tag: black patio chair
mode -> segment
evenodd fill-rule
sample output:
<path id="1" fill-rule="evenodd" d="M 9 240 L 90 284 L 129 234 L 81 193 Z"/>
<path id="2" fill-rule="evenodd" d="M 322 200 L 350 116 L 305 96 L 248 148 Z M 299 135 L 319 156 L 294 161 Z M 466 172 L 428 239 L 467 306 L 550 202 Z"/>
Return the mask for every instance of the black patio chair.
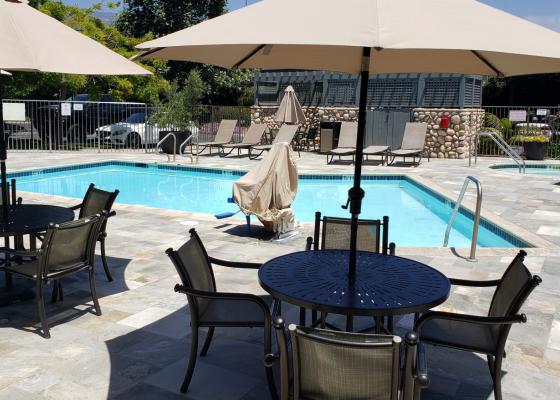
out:
<path id="1" fill-rule="evenodd" d="M 416 335 L 412 333 L 407 335 L 404 346 L 400 337 L 388 335 L 373 335 L 341 332 L 301 327 L 293 325 L 288 326 L 289 337 L 287 337 L 282 318 L 276 318 L 275 323 L 278 345 L 280 351 L 279 355 L 270 354 L 265 357 L 265 365 L 272 365 L 279 360 L 281 383 L 281 400 L 320 400 L 337 400 L 342 399 L 365 400 L 392 400 L 403 399 L 408 400 L 419 399 L 420 390 L 415 390 L 415 386 L 426 387 L 429 382 L 426 370 L 424 357 Z M 405 348 L 404 372 L 400 370 L 401 347 Z M 291 361 L 289 355 L 288 342 L 291 342 Z"/>
<path id="2" fill-rule="evenodd" d="M 91 182 L 81 204 L 71 207 L 74 210 L 79 210 L 79 214 L 78 218 L 82 218 L 94 215 L 99 214 L 105 209 L 108 213 L 108 217 L 116 216 L 116 212 L 111 210 L 114 202 L 119 193 L 119 189 L 112 192 L 108 192 L 94 187 L 96 186 Z M 114 280 L 110 272 L 106 258 L 105 241 L 107 237 L 106 227 L 107 225 L 107 220 L 104 220 L 98 239 L 100 243 L 101 257 L 104 270 L 109 282 Z"/>
<path id="3" fill-rule="evenodd" d="M 7 185 L 8 193 L 7 201 L 9 206 L 14 205 L 22 205 L 22 198 L 17 196 L 16 183 L 16 179 L 11 179 Z M 10 243 L 11 238 L 7 235 L 4 239 L 4 249 L 21 249 L 23 245 L 23 236 L 14 236 L 13 239 L 14 243 L 12 247 Z M 6 287 L 11 288 L 12 286 L 12 277 L 9 272 L 5 271 Z M 4 259 L 0 260 L 0 265 L 2 265 L 8 260 L 8 256 L 3 250 L 1 250 L 4 254 Z M 2 206 L 3 202 L 2 196 L 0 196 L 0 207 Z"/>
<path id="4" fill-rule="evenodd" d="M 307 237 L 306 248 L 307 251 L 314 250 L 349 250 L 350 244 L 351 219 L 345 218 L 322 216 L 321 212 L 316 212 L 315 216 L 314 237 Z M 389 217 L 385 216 L 380 220 L 359 220 L 357 243 L 357 249 L 360 251 L 366 251 L 394 255 L 396 250 L 396 244 L 388 242 L 389 232 Z M 305 325 L 305 310 L 300 307 L 300 325 Z M 317 321 L 317 316 L 316 311 L 312 311 L 312 321 Z M 389 317 L 388 326 L 393 327 L 393 317 Z M 326 314 L 322 315 L 322 327 L 325 324 Z"/>
<path id="5" fill-rule="evenodd" d="M 496 400 L 502 400 L 501 387 L 501 370 L 502 360 L 505 356 L 505 346 L 512 324 L 526 322 L 526 315 L 518 313 L 523 304 L 532 291 L 542 282 L 541 278 L 536 275 L 532 275 L 523 262 L 526 256 L 526 252 L 521 250 L 506 270 L 501 279 L 488 281 L 474 281 L 455 279 L 449 279 L 453 285 L 476 287 L 496 287 L 487 316 L 466 315 L 446 312 L 429 312 L 420 317 L 415 326 L 415 331 L 420 337 L 422 342 L 472 352 L 486 354 L 494 388 L 494 396 Z"/>
<path id="6" fill-rule="evenodd" d="M 208 332 L 200 354 L 201 358 L 207 355 L 216 327 L 264 327 L 264 354 L 271 353 L 271 337 L 272 329 L 271 314 L 269 304 L 262 298 L 256 295 L 241 293 L 223 293 L 217 291 L 212 264 L 235 268 L 241 268 L 258 269 L 261 264 L 233 262 L 216 259 L 208 255 L 195 229 L 190 229 L 191 238 L 177 250 L 170 249 L 166 250 L 182 281 L 182 285 L 177 284 L 174 290 L 187 296 L 191 320 L 191 348 L 186 375 L 180 389 L 182 393 L 186 393 L 192 378 L 197 358 L 199 327 L 209 327 Z M 272 398 L 277 398 L 272 369 L 266 366 L 265 371 Z"/>
<path id="7" fill-rule="evenodd" d="M 36 300 L 44 338 L 50 338 L 50 332 L 45 310 L 43 292 L 44 287 L 50 282 L 57 282 L 62 278 L 83 271 L 88 271 L 91 294 L 96 314 L 101 316 L 101 311 L 95 289 L 93 265 L 96 241 L 107 214 L 104 211 L 102 215 L 97 215 L 58 225 L 51 224 L 44 237 L 41 248 L 37 250 L 7 250 L 8 254 L 15 257 L 21 257 L 22 263 L 16 265 L 10 261 L 4 266 L 5 271 L 36 281 Z M 60 297 L 62 293 L 60 289 Z"/>

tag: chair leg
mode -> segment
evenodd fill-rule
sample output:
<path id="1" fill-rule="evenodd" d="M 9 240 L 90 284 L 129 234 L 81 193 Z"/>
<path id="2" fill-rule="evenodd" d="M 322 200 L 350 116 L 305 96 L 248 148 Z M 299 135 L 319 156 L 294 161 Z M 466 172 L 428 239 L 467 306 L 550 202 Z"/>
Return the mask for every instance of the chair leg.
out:
<path id="1" fill-rule="evenodd" d="M 271 397 L 273 400 L 277 400 L 279 399 L 274 379 L 272 366 L 265 366 L 265 372 L 268 385 Z M 264 352 L 265 356 L 272 352 L 272 334 L 271 330 L 272 328 L 269 324 L 267 327 L 265 323 L 264 330 Z"/>
<path id="2" fill-rule="evenodd" d="M 201 358 L 202 357 L 206 356 L 207 353 L 209 349 L 213 336 L 215 328 L 214 327 L 210 327 L 207 334 L 203 347 L 200 353 Z"/>
<path id="3" fill-rule="evenodd" d="M 101 234 L 103 235 L 100 240 L 101 256 L 103 267 L 106 275 L 109 282 L 113 282 L 113 278 L 110 272 L 107 261 L 106 257 L 105 246 L 105 241 L 106 233 Z"/>
<path id="4" fill-rule="evenodd" d="M 192 325 L 191 344 L 191 349 L 187 371 L 183 382 L 180 389 L 181 393 L 186 393 L 187 391 L 193 375 L 197 357 L 198 347 L 198 326 L 195 324 Z"/>
<path id="5" fill-rule="evenodd" d="M 50 331 L 47 320 L 44 302 L 42 281 L 39 278 L 36 285 L 36 301 L 38 309 L 38 312 L 42 328 L 43 336 L 47 339 L 51 338 Z"/>
<path id="6" fill-rule="evenodd" d="M 502 400 L 501 385 L 501 377 L 502 373 L 501 369 L 502 363 L 502 358 L 501 356 L 497 356 L 494 360 L 493 365 L 493 373 L 492 373 L 494 392 L 494 396 L 495 400 Z"/>
<path id="7" fill-rule="evenodd" d="M 306 309 L 302 307 L 300 307 L 299 314 L 299 322 L 300 326 L 305 326 L 306 320 Z"/>
<path id="8" fill-rule="evenodd" d="M 102 314 L 98 300 L 98 298 L 96 292 L 94 277 L 94 271 L 93 267 L 90 267 L 88 271 L 89 273 L 89 279 L 91 294 L 94 305 L 96 311 L 96 315 L 101 316 Z"/>

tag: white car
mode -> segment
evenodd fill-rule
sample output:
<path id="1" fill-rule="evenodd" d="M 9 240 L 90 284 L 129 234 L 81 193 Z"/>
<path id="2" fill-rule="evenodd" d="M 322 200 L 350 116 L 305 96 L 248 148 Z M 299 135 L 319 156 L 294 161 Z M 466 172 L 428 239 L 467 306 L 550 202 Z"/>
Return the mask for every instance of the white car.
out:
<path id="1" fill-rule="evenodd" d="M 10 140 L 22 140 L 41 141 L 41 138 L 37 129 L 31 122 L 28 118 L 26 121 L 4 121 L 4 129 Z"/>

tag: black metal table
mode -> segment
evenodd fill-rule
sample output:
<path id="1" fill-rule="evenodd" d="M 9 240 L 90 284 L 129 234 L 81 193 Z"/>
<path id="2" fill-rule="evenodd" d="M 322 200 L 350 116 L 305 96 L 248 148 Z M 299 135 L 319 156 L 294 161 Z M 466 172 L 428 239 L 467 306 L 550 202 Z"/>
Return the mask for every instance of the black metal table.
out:
<path id="1" fill-rule="evenodd" d="M 35 239 L 34 234 L 46 231 L 50 223 L 58 224 L 70 221 L 74 219 L 74 211 L 68 208 L 50 205 L 30 204 L 25 205 L 15 205 L 9 207 L 8 219 L 4 219 L 2 213 L 0 213 L 0 237 L 15 237 L 15 246 L 18 247 L 18 237 L 29 234 L 31 237 L 31 249 L 35 248 Z M 34 293 L 31 286 L 23 284 L 10 290 L 0 289 L 0 305 L 4 305 L 28 299 L 33 297 Z"/>
<path id="2" fill-rule="evenodd" d="M 265 263 L 259 270 L 259 282 L 264 289 L 276 298 L 304 308 L 351 316 L 371 316 L 378 317 L 423 312 L 442 303 L 448 298 L 450 290 L 450 282 L 442 273 L 420 262 L 400 257 L 367 252 L 358 252 L 356 276 L 352 279 L 348 276 L 348 251 L 329 250 L 297 252 L 276 258 Z"/>

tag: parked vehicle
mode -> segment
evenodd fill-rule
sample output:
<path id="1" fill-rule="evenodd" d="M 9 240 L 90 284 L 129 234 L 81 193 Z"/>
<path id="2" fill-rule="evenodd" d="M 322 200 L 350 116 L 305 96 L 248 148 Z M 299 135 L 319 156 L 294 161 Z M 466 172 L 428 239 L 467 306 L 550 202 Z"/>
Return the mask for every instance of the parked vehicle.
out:
<path id="1" fill-rule="evenodd" d="M 78 94 L 61 102 L 57 101 L 38 109 L 38 124 L 40 135 L 44 138 L 50 135 L 55 142 L 85 143 L 89 138 L 94 137 L 95 130 L 100 126 L 112 124 L 125 119 L 130 115 L 144 110 L 144 106 L 139 103 L 114 102 L 109 94 L 102 95 L 99 101 L 89 101 L 90 97 L 88 94 Z"/>
<path id="2" fill-rule="evenodd" d="M 144 145 L 154 145 L 158 143 L 160 136 L 160 132 L 167 131 L 180 130 L 175 127 L 168 127 L 170 126 L 161 127 L 146 120 L 146 113 L 136 113 L 131 115 L 127 118 L 120 122 L 108 125 L 102 126 L 96 129 L 94 135 L 88 136 L 87 140 L 93 140 L 99 137 L 105 144 L 120 145 L 132 148 L 138 148 Z M 199 130 L 193 122 L 192 125 L 186 130 L 191 133 L 195 133 Z"/>
<path id="3" fill-rule="evenodd" d="M 10 140 L 25 140 L 40 141 L 41 139 L 38 129 L 32 124 L 30 120 L 24 121 L 4 121 L 4 131 Z"/>

